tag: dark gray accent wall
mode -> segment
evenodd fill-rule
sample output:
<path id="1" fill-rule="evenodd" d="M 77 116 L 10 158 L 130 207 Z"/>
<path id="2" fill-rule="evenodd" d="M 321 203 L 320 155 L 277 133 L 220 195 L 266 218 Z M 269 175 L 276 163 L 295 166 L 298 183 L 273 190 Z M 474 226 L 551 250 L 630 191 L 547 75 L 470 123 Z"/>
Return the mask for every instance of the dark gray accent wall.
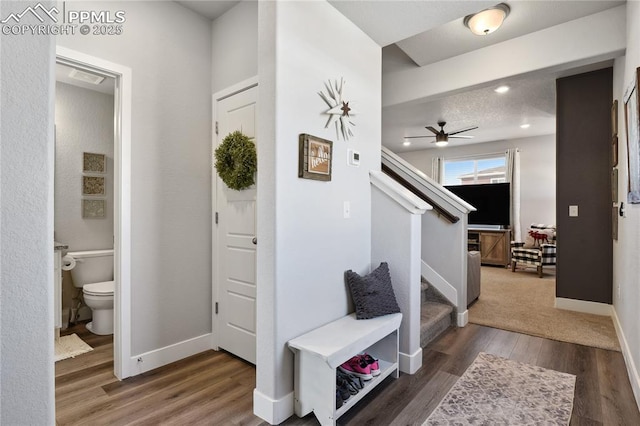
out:
<path id="1" fill-rule="evenodd" d="M 612 304 L 612 292 L 611 188 L 610 179 L 611 116 L 613 68 L 558 79 L 556 84 L 557 94 L 557 145 L 557 250 L 557 278 L 556 295 L 559 297 Z M 578 205 L 578 217 L 569 217 L 569 205 Z"/>

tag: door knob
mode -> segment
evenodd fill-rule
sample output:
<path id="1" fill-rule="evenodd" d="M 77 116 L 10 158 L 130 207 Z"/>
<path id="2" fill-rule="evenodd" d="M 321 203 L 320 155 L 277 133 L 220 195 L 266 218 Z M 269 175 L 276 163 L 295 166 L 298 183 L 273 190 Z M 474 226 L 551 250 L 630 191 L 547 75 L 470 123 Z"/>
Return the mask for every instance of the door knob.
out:
<path id="1" fill-rule="evenodd" d="M 257 237 L 253 237 L 252 242 L 254 245 L 257 245 Z"/>

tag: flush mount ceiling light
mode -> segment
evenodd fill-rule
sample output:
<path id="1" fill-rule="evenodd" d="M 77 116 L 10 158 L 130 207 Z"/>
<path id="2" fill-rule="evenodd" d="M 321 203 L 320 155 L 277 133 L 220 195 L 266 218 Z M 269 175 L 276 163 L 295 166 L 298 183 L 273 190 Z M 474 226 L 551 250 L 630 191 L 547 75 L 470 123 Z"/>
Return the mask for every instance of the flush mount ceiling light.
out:
<path id="1" fill-rule="evenodd" d="M 498 29 L 502 24 L 507 16 L 509 15 L 510 9 L 508 5 L 504 3 L 501 3 L 495 6 L 477 13 L 465 17 L 463 22 L 475 35 L 487 35 Z"/>
<path id="2" fill-rule="evenodd" d="M 530 127 L 530 124 L 523 124 L 519 126 L 523 129 L 526 129 Z"/>
<path id="3" fill-rule="evenodd" d="M 505 85 L 501 86 L 500 86 L 493 90 L 497 93 L 502 94 L 503 94 L 509 91 L 510 89 L 510 87 Z"/>
<path id="4" fill-rule="evenodd" d="M 411 142 L 410 141 L 406 141 L 406 139 L 403 143 L 403 146 L 410 146 L 411 144 Z"/>

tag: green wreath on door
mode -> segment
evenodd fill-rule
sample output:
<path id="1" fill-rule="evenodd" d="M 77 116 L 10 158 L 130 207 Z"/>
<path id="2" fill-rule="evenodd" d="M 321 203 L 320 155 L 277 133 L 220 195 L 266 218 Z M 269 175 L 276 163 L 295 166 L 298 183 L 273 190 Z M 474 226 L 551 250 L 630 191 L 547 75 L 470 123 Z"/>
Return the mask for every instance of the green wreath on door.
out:
<path id="1" fill-rule="evenodd" d="M 255 184 L 255 174 L 257 170 L 257 157 L 255 145 L 248 136 L 239 131 L 235 131 L 225 137 L 214 153 L 215 159 L 215 166 L 218 174 L 224 183 L 230 188 L 234 190 L 243 190 Z"/>

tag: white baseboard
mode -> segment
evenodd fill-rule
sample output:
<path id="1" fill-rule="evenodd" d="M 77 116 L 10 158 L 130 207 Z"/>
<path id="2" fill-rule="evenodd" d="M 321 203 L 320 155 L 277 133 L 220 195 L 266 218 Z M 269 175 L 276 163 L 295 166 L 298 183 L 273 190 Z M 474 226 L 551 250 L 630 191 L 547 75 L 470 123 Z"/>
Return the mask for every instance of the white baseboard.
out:
<path id="1" fill-rule="evenodd" d="M 597 302 L 555 297 L 555 306 L 556 308 L 605 316 L 612 316 L 612 305 Z"/>
<path id="2" fill-rule="evenodd" d="M 612 318 L 618 339 L 621 345 L 622 352 L 627 370 L 628 375 L 637 405 L 640 407 L 640 377 L 631 352 L 618 317 L 615 308 L 612 308 Z"/>
<path id="3" fill-rule="evenodd" d="M 254 389 L 253 396 L 253 402 L 254 414 L 272 425 L 276 425 L 281 423 L 290 417 L 294 414 L 294 393 L 292 392 L 278 400 L 271 399 L 256 389 Z"/>
<path id="4" fill-rule="evenodd" d="M 420 348 L 413 354 L 407 354 L 400 352 L 399 355 L 399 370 L 404 373 L 409 374 L 413 374 L 419 370 L 422 366 L 422 348 Z"/>
<path id="5" fill-rule="evenodd" d="M 460 311 L 457 315 L 456 321 L 456 325 L 459 327 L 463 327 L 467 325 L 468 323 L 468 310 L 466 310 L 460 314 Z"/>
<path id="6" fill-rule="evenodd" d="M 137 375 L 196 354 L 207 350 L 211 350 L 211 333 L 206 334 L 171 345 L 141 354 L 132 356 L 129 361 L 129 370 L 132 376 Z"/>

